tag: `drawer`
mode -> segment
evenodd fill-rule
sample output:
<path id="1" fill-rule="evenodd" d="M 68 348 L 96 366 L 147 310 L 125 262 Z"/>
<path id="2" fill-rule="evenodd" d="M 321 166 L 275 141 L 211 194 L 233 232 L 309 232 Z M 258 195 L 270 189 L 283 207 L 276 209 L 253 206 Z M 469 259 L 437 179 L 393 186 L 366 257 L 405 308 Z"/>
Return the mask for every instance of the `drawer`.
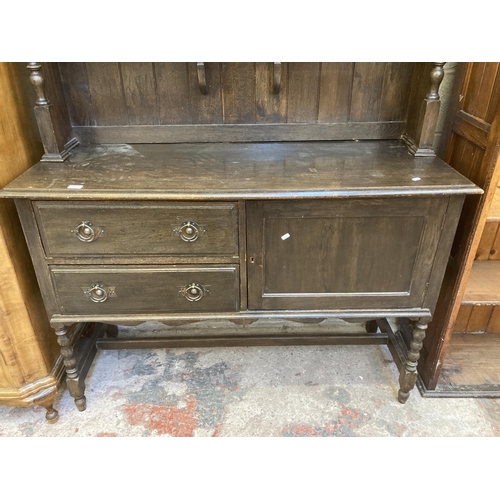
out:
<path id="1" fill-rule="evenodd" d="M 187 312 L 224 312 L 237 310 L 239 301 L 239 286 L 238 265 L 220 266 L 139 266 L 135 267 L 121 266 L 106 267 L 102 266 L 50 266 L 57 302 L 62 314 L 84 314 L 88 315 L 117 314 Z"/>
<path id="2" fill-rule="evenodd" d="M 189 256 L 236 255 L 238 251 L 237 220 L 237 209 L 235 204 L 227 203 L 198 203 L 126 202 L 45 202 L 39 201 L 33 203 L 45 252 L 48 257 L 81 256 L 167 255 L 185 255 Z"/>

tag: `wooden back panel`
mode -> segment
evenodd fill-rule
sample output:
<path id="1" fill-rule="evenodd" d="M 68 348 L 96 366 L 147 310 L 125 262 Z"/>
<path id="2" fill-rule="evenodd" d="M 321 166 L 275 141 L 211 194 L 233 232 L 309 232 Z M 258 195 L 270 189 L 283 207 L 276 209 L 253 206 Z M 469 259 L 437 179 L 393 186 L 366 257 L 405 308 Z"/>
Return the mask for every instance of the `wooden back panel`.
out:
<path id="1" fill-rule="evenodd" d="M 196 63 L 58 63 L 72 126 L 77 136 L 83 142 L 150 142 L 243 141 L 262 140 L 258 132 L 263 125 L 281 125 L 276 128 L 266 128 L 270 140 L 310 140 L 399 138 L 404 129 L 415 67 L 415 63 L 282 63 L 281 87 L 278 93 L 273 93 L 273 63 L 206 63 L 207 95 L 200 91 Z M 336 124 L 336 127 L 318 127 L 313 130 L 292 126 L 297 124 Z M 227 128 L 215 129 L 205 125 L 233 125 L 238 132 L 227 132 Z M 176 130 L 175 134 L 168 129 L 173 125 L 191 127 Z"/>

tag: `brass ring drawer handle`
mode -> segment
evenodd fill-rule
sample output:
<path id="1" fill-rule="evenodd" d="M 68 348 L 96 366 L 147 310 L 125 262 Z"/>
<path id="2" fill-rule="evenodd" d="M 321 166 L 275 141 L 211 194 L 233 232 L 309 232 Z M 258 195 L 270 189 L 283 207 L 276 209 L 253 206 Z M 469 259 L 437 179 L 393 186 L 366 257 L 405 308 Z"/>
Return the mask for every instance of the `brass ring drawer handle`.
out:
<path id="1" fill-rule="evenodd" d="M 173 233 L 178 235 L 183 241 L 188 242 L 193 242 L 197 240 L 201 236 L 206 234 L 206 230 L 204 227 L 193 221 L 184 221 L 181 225 L 173 226 Z"/>
<path id="2" fill-rule="evenodd" d="M 195 302 L 200 300 L 211 292 L 208 286 L 205 286 L 197 282 L 193 282 L 184 286 L 179 289 L 180 294 L 184 296 L 187 300 L 191 302 Z"/>
<path id="3" fill-rule="evenodd" d="M 102 227 L 94 226 L 90 221 L 82 221 L 79 225 L 72 229 L 72 232 L 74 232 L 79 240 L 83 242 L 92 242 L 102 235 L 103 231 Z"/>
<path id="4" fill-rule="evenodd" d="M 90 300 L 96 303 L 101 303 L 106 301 L 110 297 L 116 297 L 115 288 L 101 284 L 95 284 L 90 287 L 82 287 L 84 294 L 90 298 Z"/>

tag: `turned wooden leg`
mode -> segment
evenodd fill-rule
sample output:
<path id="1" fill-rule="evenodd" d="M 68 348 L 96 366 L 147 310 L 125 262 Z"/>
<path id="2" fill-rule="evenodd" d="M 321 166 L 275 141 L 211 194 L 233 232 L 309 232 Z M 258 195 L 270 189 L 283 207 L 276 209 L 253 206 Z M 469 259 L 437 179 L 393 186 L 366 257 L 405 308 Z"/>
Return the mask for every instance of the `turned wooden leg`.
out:
<path id="1" fill-rule="evenodd" d="M 80 378 L 76 360 L 70 338 L 67 333 L 67 328 L 63 326 L 55 330 L 58 342 L 61 347 L 61 353 L 63 357 L 67 377 L 66 380 L 69 392 L 74 399 L 77 407 L 79 411 L 84 411 L 86 408 L 86 399 L 84 393 L 85 388 L 84 381 Z"/>
<path id="2" fill-rule="evenodd" d="M 53 424 L 57 422 L 59 418 L 59 414 L 58 411 L 53 408 L 53 405 L 47 405 L 43 407 L 47 410 L 46 413 L 46 418 L 47 422 Z"/>
<path id="3" fill-rule="evenodd" d="M 409 394 L 415 385 L 417 377 L 417 369 L 418 361 L 425 336 L 425 331 L 430 320 L 430 318 L 420 318 L 414 325 L 412 336 L 412 340 L 408 352 L 406 361 L 401 368 L 400 376 L 399 380 L 400 384 L 400 389 L 398 393 L 398 401 L 403 404 L 408 400 Z"/>

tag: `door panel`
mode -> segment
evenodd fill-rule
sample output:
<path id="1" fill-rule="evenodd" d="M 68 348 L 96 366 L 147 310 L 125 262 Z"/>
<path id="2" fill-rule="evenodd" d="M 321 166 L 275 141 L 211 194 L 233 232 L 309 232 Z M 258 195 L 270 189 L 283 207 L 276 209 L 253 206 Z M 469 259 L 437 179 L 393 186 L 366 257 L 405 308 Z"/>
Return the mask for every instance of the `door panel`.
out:
<path id="1" fill-rule="evenodd" d="M 248 202 L 248 255 L 249 309 L 309 309 L 422 307 L 426 286 L 430 276 L 442 221 L 448 202 L 446 198 L 409 198 L 367 200 L 316 200 L 312 202 Z"/>

